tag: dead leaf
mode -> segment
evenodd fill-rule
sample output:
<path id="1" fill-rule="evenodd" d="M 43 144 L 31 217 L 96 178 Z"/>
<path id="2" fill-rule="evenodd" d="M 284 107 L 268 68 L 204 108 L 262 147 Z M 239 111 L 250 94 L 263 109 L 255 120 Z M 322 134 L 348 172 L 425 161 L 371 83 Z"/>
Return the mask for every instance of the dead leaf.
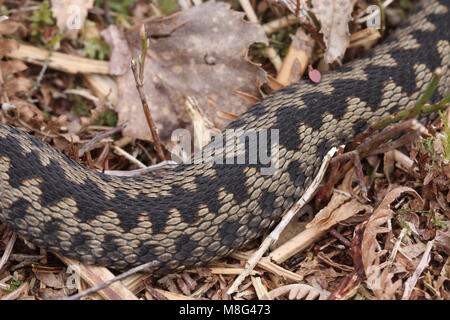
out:
<path id="1" fill-rule="evenodd" d="M 438 248 L 443 251 L 448 255 L 450 255 L 450 227 L 448 227 L 444 230 L 437 230 L 436 234 L 435 243 Z"/>
<path id="2" fill-rule="evenodd" d="M 109 64 L 110 70 L 111 75 L 122 75 L 128 71 L 130 67 L 131 55 L 128 45 L 128 43 L 125 38 L 122 31 L 118 29 L 116 25 L 111 25 L 106 29 L 105 29 L 100 33 L 101 35 L 109 45 L 111 49 L 111 56 Z"/>
<path id="3" fill-rule="evenodd" d="M 408 193 L 412 195 L 423 203 L 423 200 L 415 190 L 408 187 L 397 187 L 386 194 L 380 204 L 366 223 L 361 246 L 362 260 L 369 288 L 373 290 L 378 299 L 393 299 L 396 291 L 402 284 L 401 280 L 397 280 L 394 284 L 391 280 L 394 274 L 380 264 L 380 258 L 388 252 L 384 249 L 378 249 L 377 236 L 381 233 L 386 233 L 391 230 L 385 226 L 390 218 L 391 219 L 393 212 L 390 208 L 390 204 L 398 198 L 403 193 Z"/>
<path id="4" fill-rule="evenodd" d="M 163 143 L 170 148 L 171 134 L 175 129 L 186 128 L 192 130 L 184 103 L 191 98 L 196 100 L 201 111 L 211 121 L 216 128 L 223 129 L 230 121 L 222 116 L 224 111 L 235 114 L 239 114 L 247 110 L 251 105 L 233 93 L 238 90 L 255 96 L 259 94 L 259 86 L 266 81 L 265 72 L 256 65 L 248 61 L 246 57 L 249 45 L 255 42 L 268 42 L 263 30 L 259 25 L 249 24 L 243 20 L 243 13 L 232 11 L 229 4 L 210 1 L 165 18 L 149 21 L 144 25 L 150 38 L 150 46 L 147 56 L 144 73 L 144 87 L 153 119 Z M 119 100 L 116 110 L 119 116 L 119 123 L 130 121 L 123 133 L 134 138 L 150 140 L 149 130 L 142 109 L 132 72 L 128 71 L 125 75 L 118 77 Z M 141 41 L 138 26 L 126 34 L 133 57 L 138 57 Z"/>
<path id="5" fill-rule="evenodd" d="M 58 300 L 62 298 L 67 296 L 67 294 L 63 291 L 65 290 L 57 290 L 49 288 L 39 288 L 36 292 L 36 298 L 40 300 Z"/>
<path id="6" fill-rule="evenodd" d="M 0 37 L 0 59 L 4 57 L 6 54 L 19 48 L 19 44 L 16 40 L 12 39 L 4 39 Z"/>
<path id="7" fill-rule="evenodd" d="M 7 61 L 1 61 L 0 68 L 1 66 L 2 74 L 5 79 L 8 75 L 24 71 L 28 68 L 26 64 L 19 60 L 11 60 Z"/>
<path id="8" fill-rule="evenodd" d="M 348 22 L 352 20 L 352 16 L 351 15 L 355 1 L 351 0 L 312 0 L 312 11 L 321 24 L 320 32 L 323 34 L 324 40 L 327 47 L 324 57 L 326 63 L 331 63 L 342 58 L 348 46 L 350 37 Z"/>
<path id="9" fill-rule="evenodd" d="M 287 285 L 279 287 L 269 292 L 269 296 L 273 299 L 275 299 L 284 295 L 288 294 L 288 300 L 326 300 L 331 293 L 320 288 L 313 287 L 309 285 L 303 284 L 290 284 L 292 285 Z"/>
<path id="10" fill-rule="evenodd" d="M 53 17 L 55 17 L 58 28 L 63 35 L 67 37 L 72 39 L 76 37 L 78 33 L 82 28 L 88 12 L 88 9 L 92 8 L 95 0 L 51 0 L 52 10 Z"/>
<path id="11" fill-rule="evenodd" d="M 20 92 L 24 92 L 25 93 L 29 91 L 32 87 L 33 86 L 33 82 L 28 78 L 22 77 L 17 77 L 9 80 L 5 82 L 5 88 L 9 97 L 11 97 L 15 95 Z"/>
<path id="12" fill-rule="evenodd" d="M 63 288 L 65 285 L 62 273 L 45 272 L 41 272 L 35 271 L 34 274 L 35 274 L 37 279 L 47 286 L 52 288 L 59 289 Z"/>
<path id="13" fill-rule="evenodd" d="M 0 22 L 0 35 L 11 34 L 15 33 L 19 28 L 23 28 L 24 30 L 24 26 L 20 23 L 10 19 Z"/>
<path id="14" fill-rule="evenodd" d="M 319 211 L 314 218 L 306 227 L 308 228 L 317 227 L 321 230 L 327 230 L 334 225 L 351 217 L 362 211 L 369 212 L 373 211 L 370 206 L 361 204 L 355 199 L 351 199 L 349 195 L 344 194 L 343 192 L 335 191 L 328 205 L 324 208 Z"/>

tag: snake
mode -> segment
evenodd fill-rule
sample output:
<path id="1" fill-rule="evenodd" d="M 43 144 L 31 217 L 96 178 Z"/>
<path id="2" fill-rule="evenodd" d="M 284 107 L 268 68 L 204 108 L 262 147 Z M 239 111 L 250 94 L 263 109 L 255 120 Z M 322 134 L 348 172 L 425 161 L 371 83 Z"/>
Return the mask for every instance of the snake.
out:
<path id="1" fill-rule="evenodd" d="M 406 21 L 380 44 L 362 56 L 323 75 L 319 84 L 305 79 L 275 92 L 260 101 L 227 126 L 222 139 L 216 138 L 197 153 L 199 161 L 178 164 L 173 170 L 158 171 L 144 176 L 119 177 L 89 169 L 59 152 L 45 142 L 10 125 L 0 124 L 0 220 L 11 228 L 21 237 L 37 246 L 87 264 L 125 269 L 153 261 L 152 272 L 165 274 L 205 265 L 218 258 L 226 256 L 267 232 L 294 203 L 300 199 L 312 182 L 326 154 L 332 147 L 344 144 L 361 132 L 369 125 L 401 110 L 415 106 L 431 81 L 436 68 L 441 68 L 442 77 L 429 102 L 436 103 L 450 93 L 450 17 L 448 0 L 429 0 L 419 2 Z"/>

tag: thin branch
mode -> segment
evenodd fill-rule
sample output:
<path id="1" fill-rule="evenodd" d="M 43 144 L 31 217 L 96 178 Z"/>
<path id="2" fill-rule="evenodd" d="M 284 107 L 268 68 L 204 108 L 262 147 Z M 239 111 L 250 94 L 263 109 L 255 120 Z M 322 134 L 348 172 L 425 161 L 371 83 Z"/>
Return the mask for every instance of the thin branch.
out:
<path id="1" fill-rule="evenodd" d="M 122 130 L 123 129 L 127 126 L 128 122 L 125 122 L 121 124 L 121 125 L 109 130 L 97 135 L 93 138 L 81 148 L 80 149 L 78 153 L 78 157 L 82 157 L 85 152 L 86 152 L 96 143 L 107 137 L 112 135 L 117 132 Z"/>
<path id="2" fill-rule="evenodd" d="M 150 129 L 155 147 L 156 152 L 160 160 L 160 161 L 164 161 L 165 157 L 163 152 L 162 145 L 156 130 L 153 120 L 151 116 L 150 109 L 146 99 L 143 87 L 143 78 L 145 58 L 148 47 L 147 35 L 145 29 L 144 25 L 142 25 L 141 34 L 142 46 L 142 50 L 141 54 L 139 58 L 139 70 L 136 62 L 133 58 L 131 62 L 131 67 L 135 79 L 136 85 L 140 98 L 145 116 Z"/>
<path id="3" fill-rule="evenodd" d="M 409 299 L 416 284 L 420 276 L 424 270 L 428 265 L 430 257 L 430 253 L 434 243 L 434 240 L 432 240 L 428 242 L 422 257 L 415 271 L 411 277 L 405 282 L 405 289 L 402 298 L 402 300 L 407 300 Z"/>
<path id="4" fill-rule="evenodd" d="M 14 245 L 17 238 L 17 236 L 15 232 L 12 232 L 11 236 L 7 244 L 4 252 L 1 259 L 0 260 L 0 270 L 1 270 L 8 260 L 11 253 Z"/>
<path id="5" fill-rule="evenodd" d="M 333 157 L 337 150 L 334 146 L 325 156 L 318 173 L 310 185 L 299 200 L 297 202 L 283 217 L 279 223 L 269 235 L 264 240 L 257 251 L 251 256 L 246 265 L 245 271 L 240 274 L 229 289 L 228 288 L 227 294 L 231 294 L 235 292 L 240 284 L 241 284 L 253 269 L 264 254 L 273 243 L 277 241 L 281 233 L 296 214 L 312 197 L 317 189 L 325 173 L 331 158 Z"/>
<path id="6" fill-rule="evenodd" d="M 160 262 L 154 260 L 131 269 L 103 283 L 96 286 L 90 288 L 80 293 L 67 297 L 62 298 L 61 300 L 77 300 L 89 294 L 94 293 L 111 285 L 112 284 L 138 272 L 151 270 L 154 267 L 158 266 Z"/>

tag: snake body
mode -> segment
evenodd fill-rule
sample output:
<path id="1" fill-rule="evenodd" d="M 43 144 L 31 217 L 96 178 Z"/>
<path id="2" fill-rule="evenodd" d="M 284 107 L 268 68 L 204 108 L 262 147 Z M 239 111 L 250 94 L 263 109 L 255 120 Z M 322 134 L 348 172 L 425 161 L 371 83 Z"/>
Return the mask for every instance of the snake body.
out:
<path id="1" fill-rule="evenodd" d="M 444 75 L 430 102 L 437 102 L 450 92 L 450 72 L 448 67 L 450 59 L 450 4 L 448 0 L 421 1 L 404 26 L 367 55 L 325 75 L 319 85 L 304 81 L 282 89 L 258 103 L 226 128 L 238 132 L 278 132 L 278 169 L 272 174 L 263 174 L 261 169 L 268 166 L 260 161 L 252 163 L 247 155 L 243 164 L 238 164 L 238 157 L 250 147 L 249 139 L 244 148 L 228 154 L 222 161 L 178 165 L 174 170 L 142 177 L 116 177 L 89 170 L 58 152 L 47 144 L 13 127 L 0 124 L 0 219 L 8 224 L 21 236 L 36 245 L 89 264 L 108 266 L 121 269 L 152 261 L 156 262 L 154 273 L 167 273 L 206 264 L 214 259 L 224 256 L 259 236 L 279 219 L 283 212 L 302 196 L 316 174 L 324 156 L 331 147 L 340 145 L 362 131 L 367 125 L 399 110 L 414 105 L 430 81 L 435 68 L 441 67 Z M 270 149 L 275 138 L 268 134 L 269 139 L 260 141 L 260 146 Z M 214 141 L 203 149 L 203 154 L 208 154 L 218 144 Z"/>

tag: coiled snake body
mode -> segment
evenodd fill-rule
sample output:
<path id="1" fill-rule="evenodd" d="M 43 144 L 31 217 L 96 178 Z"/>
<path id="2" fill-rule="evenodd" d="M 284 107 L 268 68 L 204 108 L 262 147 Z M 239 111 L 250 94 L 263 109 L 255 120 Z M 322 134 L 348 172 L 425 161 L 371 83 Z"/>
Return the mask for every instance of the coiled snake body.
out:
<path id="1" fill-rule="evenodd" d="M 245 132 L 279 129 L 278 169 L 272 174 L 262 174 L 262 164 L 224 164 L 217 163 L 184 164 L 171 171 L 144 177 L 116 177 L 88 170 L 37 139 L 12 127 L 0 123 L 0 218 L 33 244 L 91 264 L 125 268 L 151 261 L 158 261 L 155 272 L 170 272 L 207 263 L 218 257 L 226 255 L 258 236 L 274 223 L 303 193 L 314 177 L 326 152 L 332 147 L 343 143 L 363 130 L 367 125 L 403 108 L 413 106 L 430 80 L 436 67 L 441 67 L 444 73 L 438 89 L 432 98 L 432 102 L 438 101 L 450 92 L 450 72 L 448 67 L 450 59 L 450 4 L 448 0 L 422 1 L 404 26 L 369 54 L 324 76 L 320 84 L 302 82 L 285 88 L 266 98 L 229 125 L 228 129 L 241 129 Z M 230 156 L 235 163 L 239 154 L 235 152 Z M 212 143 L 203 150 L 211 150 Z"/>

